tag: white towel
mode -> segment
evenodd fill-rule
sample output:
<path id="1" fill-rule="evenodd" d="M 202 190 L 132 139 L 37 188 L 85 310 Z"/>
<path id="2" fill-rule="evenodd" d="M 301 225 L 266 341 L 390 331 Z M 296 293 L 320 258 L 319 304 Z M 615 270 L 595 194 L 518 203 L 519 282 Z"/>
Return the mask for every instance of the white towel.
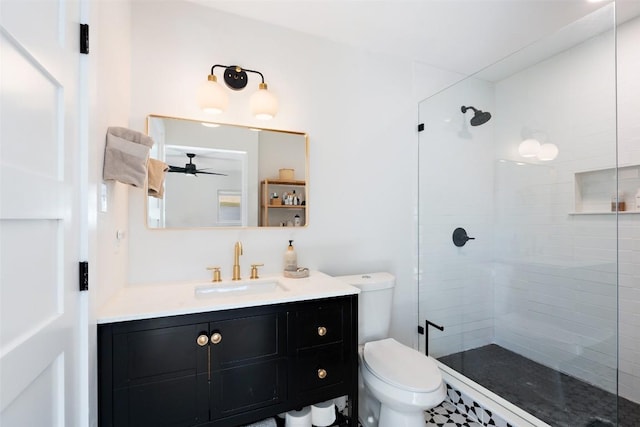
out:
<path id="1" fill-rule="evenodd" d="M 139 132 L 124 128 L 116 127 L 109 127 L 107 131 L 104 162 L 103 169 L 103 180 L 116 180 L 120 182 L 138 187 L 143 187 L 147 174 L 147 162 L 149 155 L 150 148 L 154 143 L 152 138 Z"/>

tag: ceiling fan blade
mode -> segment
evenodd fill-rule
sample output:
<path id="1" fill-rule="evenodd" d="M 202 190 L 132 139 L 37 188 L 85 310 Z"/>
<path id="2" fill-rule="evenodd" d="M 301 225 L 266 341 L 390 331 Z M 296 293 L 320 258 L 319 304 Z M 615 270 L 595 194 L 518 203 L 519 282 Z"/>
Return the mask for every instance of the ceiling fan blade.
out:
<path id="1" fill-rule="evenodd" d="M 185 173 L 186 171 L 187 170 L 183 167 L 173 166 L 169 165 L 169 168 L 168 172 L 174 172 Z"/>
<path id="2" fill-rule="evenodd" d="M 207 174 L 223 176 L 227 176 L 227 174 L 212 172 L 210 172 L 202 170 L 197 170 L 196 173 L 199 174 Z"/>

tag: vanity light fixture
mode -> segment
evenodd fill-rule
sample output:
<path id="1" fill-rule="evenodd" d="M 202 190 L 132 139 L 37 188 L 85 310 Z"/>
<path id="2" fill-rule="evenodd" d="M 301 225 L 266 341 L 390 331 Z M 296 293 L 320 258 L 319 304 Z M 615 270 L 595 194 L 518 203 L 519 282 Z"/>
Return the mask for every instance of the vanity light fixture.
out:
<path id="1" fill-rule="evenodd" d="M 264 81 L 264 77 L 262 73 L 255 70 L 245 69 L 237 65 L 229 66 L 217 64 L 211 67 L 211 71 L 208 77 L 199 90 L 198 95 L 198 103 L 205 113 L 214 114 L 222 113 L 227 107 L 229 102 L 228 95 L 224 88 L 217 82 L 217 78 L 214 74 L 214 69 L 218 67 L 225 68 L 223 78 L 225 83 L 228 88 L 238 91 L 243 89 L 247 86 L 248 80 L 248 73 L 258 74 L 261 79 L 258 89 L 250 98 L 250 108 L 251 112 L 257 119 L 266 120 L 273 118 L 276 114 L 278 109 L 278 100 L 272 93 L 267 90 L 267 85 Z"/>

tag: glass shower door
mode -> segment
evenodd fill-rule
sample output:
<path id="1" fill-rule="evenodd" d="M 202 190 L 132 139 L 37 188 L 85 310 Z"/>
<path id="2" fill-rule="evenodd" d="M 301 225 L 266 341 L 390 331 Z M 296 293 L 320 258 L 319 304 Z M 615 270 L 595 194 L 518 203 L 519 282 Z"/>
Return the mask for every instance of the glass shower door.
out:
<path id="1" fill-rule="evenodd" d="M 419 321 L 427 326 L 428 339 L 421 341 L 421 349 L 449 367 L 551 425 L 560 426 L 617 425 L 618 302 L 617 261 L 617 223 L 625 214 L 611 209 L 619 209 L 618 191 L 627 194 L 640 184 L 640 167 L 625 161 L 626 169 L 617 166 L 615 39 L 613 5 L 608 5 L 553 35 L 419 103 L 419 116 L 424 128 L 419 137 Z M 462 228 L 474 240 L 454 240 L 454 230 Z M 490 121 L 474 120 L 475 110 L 492 113 Z"/>

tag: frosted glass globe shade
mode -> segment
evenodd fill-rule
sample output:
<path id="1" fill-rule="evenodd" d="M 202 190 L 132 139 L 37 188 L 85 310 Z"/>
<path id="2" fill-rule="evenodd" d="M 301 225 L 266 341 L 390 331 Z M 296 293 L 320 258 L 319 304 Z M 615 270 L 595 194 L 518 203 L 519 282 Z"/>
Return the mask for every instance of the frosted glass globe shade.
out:
<path id="1" fill-rule="evenodd" d="M 537 155 L 537 158 L 542 161 L 547 161 L 554 160 L 557 156 L 559 152 L 558 147 L 554 144 L 550 143 L 545 143 L 540 146 L 540 149 Z"/>
<path id="2" fill-rule="evenodd" d="M 529 138 L 522 141 L 519 145 L 518 150 L 519 154 L 523 157 L 535 157 L 538 153 L 540 149 L 541 145 L 539 141 L 533 138 Z"/>
<path id="3" fill-rule="evenodd" d="M 227 93 L 221 85 L 217 83 L 214 75 L 213 79 L 209 79 L 201 85 L 198 91 L 198 103 L 200 107 L 205 113 L 212 114 L 219 114 L 226 110 L 229 101 Z"/>
<path id="4" fill-rule="evenodd" d="M 277 114 L 278 106 L 278 101 L 276 97 L 267 90 L 266 84 L 261 83 L 259 90 L 252 95 L 250 99 L 250 108 L 251 112 L 257 119 L 266 120 L 273 118 Z"/>

